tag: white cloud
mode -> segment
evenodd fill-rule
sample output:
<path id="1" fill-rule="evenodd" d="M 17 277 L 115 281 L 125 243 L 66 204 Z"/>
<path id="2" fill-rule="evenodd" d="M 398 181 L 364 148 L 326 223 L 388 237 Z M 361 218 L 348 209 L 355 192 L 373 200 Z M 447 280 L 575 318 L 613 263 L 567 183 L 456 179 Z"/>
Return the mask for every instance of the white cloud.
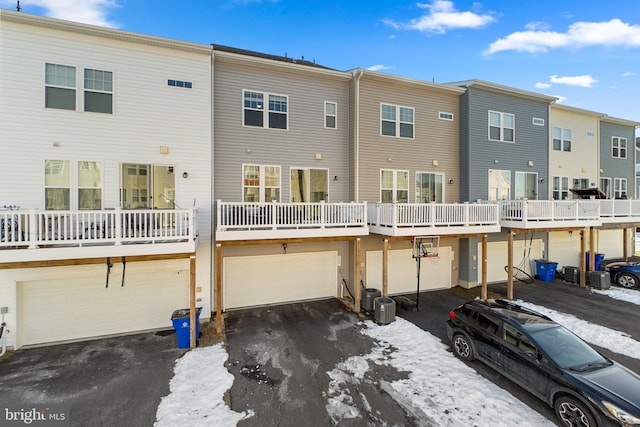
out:
<path id="1" fill-rule="evenodd" d="M 634 75 L 637 73 L 631 72 L 626 72 L 621 75 L 624 77 L 629 77 Z"/>
<path id="2" fill-rule="evenodd" d="M 557 98 L 556 103 L 566 104 L 566 103 L 568 100 L 568 98 L 564 96 L 556 95 L 552 95 L 555 96 Z"/>
<path id="3" fill-rule="evenodd" d="M 537 82 L 535 85 L 536 88 L 541 89 L 545 89 L 551 87 L 551 84 L 549 83 Z"/>
<path id="4" fill-rule="evenodd" d="M 479 14 L 469 11 L 456 11 L 453 1 L 447 0 L 431 0 L 431 3 L 416 3 L 419 8 L 427 11 L 422 17 L 412 19 L 405 23 L 399 23 L 392 20 L 383 20 L 384 23 L 397 29 L 414 30 L 442 34 L 446 33 L 448 30 L 466 28 L 479 28 L 495 21 L 494 17 L 488 14 Z"/>
<path id="5" fill-rule="evenodd" d="M 578 22 L 570 25 L 566 33 L 551 31 L 536 24 L 528 24 L 527 31 L 515 32 L 490 44 L 489 48 L 484 53 L 489 54 L 509 50 L 522 51 L 531 53 L 538 52 L 546 52 L 550 49 L 568 47 L 578 48 L 592 46 L 640 47 L 640 25 L 633 25 L 623 22 L 619 19 L 612 19 L 606 22 Z"/>
<path id="6" fill-rule="evenodd" d="M 21 6 L 23 11 L 31 13 L 29 9 L 33 7 L 44 9 L 44 15 L 50 17 L 77 22 L 107 27 L 119 27 L 116 23 L 108 19 L 108 12 L 112 9 L 120 7 L 117 0 L 21 0 Z M 1 0 L 0 4 L 14 9 L 16 5 L 16 1 L 10 0 Z"/>
<path id="7" fill-rule="evenodd" d="M 575 76 L 559 77 L 561 76 L 551 75 L 550 78 L 550 82 L 556 84 L 560 84 L 590 88 L 594 86 L 592 85 L 599 81 L 589 75 Z"/>
<path id="8" fill-rule="evenodd" d="M 377 64 L 379 65 L 374 65 L 367 68 L 367 70 L 374 71 L 379 71 L 391 69 L 394 67 L 388 66 L 383 65 L 381 64 Z"/>

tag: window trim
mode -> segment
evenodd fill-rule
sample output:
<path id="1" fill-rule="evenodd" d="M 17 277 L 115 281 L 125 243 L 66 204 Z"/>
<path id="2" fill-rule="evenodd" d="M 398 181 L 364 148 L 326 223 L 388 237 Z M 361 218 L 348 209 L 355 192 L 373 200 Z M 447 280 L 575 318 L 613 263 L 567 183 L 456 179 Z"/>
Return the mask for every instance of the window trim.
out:
<path id="1" fill-rule="evenodd" d="M 311 177 L 310 174 L 312 170 L 319 171 L 326 171 L 326 195 L 324 198 L 325 202 L 329 202 L 330 186 L 330 179 L 329 168 L 308 167 L 296 166 L 289 166 L 289 202 L 296 203 L 319 203 L 317 202 L 308 202 L 310 201 L 302 202 L 292 202 L 292 198 L 291 196 L 292 190 L 291 175 L 292 171 L 297 170 L 301 170 L 309 172 L 309 181 Z M 309 198 L 311 198 L 311 193 L 309 187 Z"/>
<path id="2" fill-rule="evenodd" d="M 45 87 L 43 104 L 45 109 L 73 111 L 77 111 L 78 105 L 78 68 L 77 66 L 61 64 L 50 62 L 45 62 L 44 73 L 44 87 Z M 47 65 L 63 67 L 73 69 L 74 73 L 74 86 L 69 86 L 51 83 L 47 83 Z M 73 91 L 73 95 L 74 103 L 73 108 L 63 108 L 47 106 L 47 88 L 58 89 Z"/>
<path id="3" fill-rule="evenodd" d="M 114 115 L 114 108 L 115 78 L 115 74 L 113 71 L 109 70 L 94 68 L 87 67 L 83 67 L 82 72 L 82 103 L 82 111 L 86 113 L 90 113 L 107 114 Z M 105 73 L 109 73 L 111 76 L 111 90 L 90 89 L 86 87 L 86 77 L 85 73 L 88 71 L 99 71 Z M 97 94 L 110 95 L 110 112 L 100 111 L 87 111 L 86 94 L 88 93 L 93 93 Z"/>
<path id="4" fill-rule="evenodd" d="M 573 133 L 571 128 L 565 128 L 557 126 L 553 126 L 551 133 L 551 141 L 552 147 L 551 147 L 553 151 L 568 152 L 572 152 L 572 147 Z M 559 148 L 555 148 L 555 140 L 558 139 L 554 137 L 554 132 L 557 128 L 560 131 Z M 570 139 L 565 139 L 566 131 L 568 131 L 570 135 Z"/>
<path id="5" fill-rule="evenodd" d="M 257 166 L 260 168 L 259 183 L 258 187 L 259 191 L 257 202 L 250 202 L 253 203 L 258 203 L 263 204 L 272 202 L 272 200 L 265 200 L 264 190 L 267 188 L 278 188 L 278 199 L 274 202 L 281 202 L 282 198 L 282 166 L 273 164 L 244 163 L 241 164 L 241 191 L 240 200 L 245 201 L 245 188 L 250 187 L 256 187 L 254 186 L 245 186 L 245 169 L 248 165 L 253 167 Z M 270 167 L 279 169 L 278 185 L 277 187 L 271 186 L 266 186 L 264 183 L 265 173 L 265 169 Z"/>
<path id="6" fill-rule="evenodd" d="M 562 176 L 558 175 L 552 177 L 552 181 L 551 192 L 552 200 L 568 200 L 569 196 L 570 180 L 568 176 Z M 558 186 L 558 190 L 555 190 L 555 182 L 557 178 L 559 184 Z M 562 184 L 564 180 L 566 180 L 567 185 L 565 190 Z M 554 193 L 558 192 L 560 198 L 555 198 Z M 564 193 L 566 193 L 566 197 L 562 197 Z"/>
<path id="7" fill-rule="evenodd" d="M 397 201 L 397 194 L 399 190 L 404 191 L 406 190 L 404 188 L 400 189 L 397 184 L 397 175 L 400 171 L 400 173 L 406 174 L 407 182 L 407 203 L 409 202 L 410 188 L 410 174 L 409 170 L 401 169 L 387 169 L 381 168 L 379 175 L 379 201 L 382 202 L 383 198 L 382 196 L 383 190 L 387 191 L 392 190 L 392 203 L 402 203 Z M 391 188 L 383 188 L 382 183 L 382 175 L 384 171 L 389 172 L 393 172 L 393 183 Z"/>
<path id="8" fill-rule="evenodd" d="M 288 95 L 249 89 L 242 89 L 241 94 L 242 118 L 242 127 L 259 128 L 280 131 L 289 131 L 289 116 L 290 104 Z M 248 92 L 262 94 L 262 126 L 258 126 L 246 124 L 245 119 L 245 112 L 248 108 L 252 111 L 260 111 L 252 108 L 245 107 L 245 94 Z M 270 108 L 270 96 L 282 97 L 286 99 L 286 111 L 284 112 L 272 110 Z M 273 127 L 270 126 L 270 113 L 272 112 L 278 114 L 283 114 L 285 117 L 285 128 Z"/>
<path id="9" fill-rule="evenodd" d="M 53 159 L 45 158 L 44 162 L 43 177 L 43 183 L 44 207 L 46 211 L 55 210 L 62 210 L 66 211 L 72 209 L 73 203 L 72 199 L 73 197 L 72 189 L 73 173 L 72 161 L 68 159 Z M 66 185 L 47 185 L 47 162 L 60 162 L 68 169 Z M 47 189 L 55 189 L 66 190 L 68 201 L 68 207 L 60 209 L 54 208 L 48 208 L 47 199 Z"/>
<path id="10" fill-rule="evenodd" d="M 97 210 L 101 210 L 104 205 L 104 167 L 102 161 L 86 160 L 76 160 L 77 169 L 76 173 L 77 177 L 77 183 L 76 188 L 77 202 L 78 210 L 82 210 L 80 203 L 81 203 L 80 190 L 100 190 L 100 206 Z M 82 186 L 80 182 L 81 163 L 92 163 L 99 166 L 100 170 L 100 179 L 99 186 L 96 187 Z M 88 209 L 90 210 L 94 208 Z"/>
<path id="11" fill-rule="evenodd" d="M 415 112 L 415 108 L 406 106 L 393 104 L 384 102 L 380 102 L 380 111 L 379 115 L 380 123 L 380 136 L 394 138 L 410 139 L 411 140 L 415 139 L 415 123 L 416 119 Z M 383 119 L 383 106 L 387 106 L 395 108 L 395 118 L 393 121 L 388 119 Z M 393 122 L 395 125 L 394 129 L 395 135 L 388 135 L 383 133 L 383 121 L 389 122 Z M 400 111 L 402 108 L 406 109 L 411 110 L 412 114 L 412 122 L 402 121 Z M 411 137 L 401 136 L 401 124 L 411 124 L 412 133 Z"/>
<path id="12" fill-rule="evenodd" d="M 338 107 L 337 102 L 329 101 L 324 100 L 324 128 L 327 129 L 337 129 L 338 127 Z M 329 117 L 333 117 L 334 121 L 334 126 L 332 127 L 327 126 L 327 118 Z M 330 105 L 330 104 L 334 106 L 334 111 L 336 111 L 332 114 L 329 114 L 327 110 L 328 105 Z"/>
<path id="13" fill-rule="evenodd" d="M 545 120 L 546 119 L 542 118 L 533 117 L 532 120 L 532 124 L 536 126 L 544 126 L 545 124 Z"/>
<path id="14" fill-rule="evenodd" d="M 488 110 L 488 140 L 492 141 L 508 143 L 516 143 L 515 124 L 515 114 L 491 110 Z M 491 115 L 492 113 L 500 115 L 500 124 L 499 128 L 500 132 L 500 139 L 495 139 L 491 138 L 491 128 L 496 126 L 491 126 Z M 511 116 L 513 119 L 513 128 L 509 127 L 505 127 L 504 122 L 504 116 Z M 505 140 L 504 135 L 504 129 L 511 129 L 513 134 L 513 141 Z"/>
<path id="15" fill-rule="evenodd" d="M 600 185 L 599 190 L 603 192 L 605 194 L 605 198 L 608 199 L 612 199 L 613 197 L 613 182 L 611 177 L 600 177 Z M 603 181 L 609 182 L 608 183 L 606 187 L 603 185 Z"/>
<path id="16" fill-rule="evenodd" d="M 512 179 L 512 170 L 496 169 L 488 169 L 487 174 L 488 181 L 487 182 L 488 200 L 495 200 L 491 198 L 491 172 L 501 172 L 504 177 L 504 172 L 508 172 L 509 176 L 509 181 L 508 190 L 507 199 L 502 199 L 496 198 L 497 201 L 502 200 L 510 200 L 512 195 L 512 188 L 513 184 Z M 504 187 L 495 187 L 499 190 L 502 189 Z M 499 191 L 498 192 L 497 196 L 499 195 Z"/>
<path id="17" fill-rule="evenodd" d="M 627 178 L 614 177 L 613 182 L 613 195 L 614 199 L 619 199 L 623 198 L 628 197 L 628 182 Z M 624 183 L 624 189 L 622 189 L 622 185 L 620 185 Z"/>
<path id="18" fill-rule="evenodd" d="M 440 111 L 438 114 L 438 118 L 441 120 L 450 121 L 454 121 L 454 115 L 455 114 L 451 113 Z"/>
<path id="19" fill-rule="evenodd" d="M 415 185 L 414 192 L 414 197 L 415 203 L 445 203 L 446 199 L 445 190 L 446 192 L 445 179 L 446 175 L 442 172 L 426 171 L 416 171 L 414 175 L 414 181 Z M 437 175 L 441 177 L 441 202 L 435 201 L 431 202 L 423 202 L 419 201 L 419 195 L 418 176 L 421 175 Z"/>
<path id="20" fill-rule="evenodd" d="M 626 159 L 627 157 L 628 146 L 628 142 L 626 137 L 612 136 L 611 139 L 611 157 L 614 159 Z M 617 150 L 618 155 L 614 155 L 614 150 Z M 620 155 L 622 150 L 624 150 L 624 156 Z M 624 147 L 622 147 L 622 141 L 624 141 Z M 616 141 L 618 142 L 617 147 L 616 146 Z"/>

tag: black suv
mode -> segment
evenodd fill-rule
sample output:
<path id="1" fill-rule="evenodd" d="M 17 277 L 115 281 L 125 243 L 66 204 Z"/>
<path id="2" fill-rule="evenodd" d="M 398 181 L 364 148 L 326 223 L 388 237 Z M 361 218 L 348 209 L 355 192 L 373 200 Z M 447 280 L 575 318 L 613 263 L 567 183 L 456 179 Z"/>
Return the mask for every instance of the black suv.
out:
<path id="1" fill-rule="evenodd" d="M 447 323 L 447 332 L 454 353 L 462 359 L 469 361 L 476 358 L 523 387 L 555 409 L 558 418 L 565 426 L 602 426 L 607 425 L 640 426 L 640 376 L 632 371 L 602 355 L 567 329 L 554 322 L 546 316 L 508 301 L 500 300 L 473 300 L 465 303 L 451 311 Z"/>

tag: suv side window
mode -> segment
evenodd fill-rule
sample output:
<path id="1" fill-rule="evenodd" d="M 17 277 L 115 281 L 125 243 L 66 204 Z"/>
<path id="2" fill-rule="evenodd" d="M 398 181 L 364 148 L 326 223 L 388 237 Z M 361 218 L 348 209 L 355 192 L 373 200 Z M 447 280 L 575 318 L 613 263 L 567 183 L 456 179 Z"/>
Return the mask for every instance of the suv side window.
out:
<path id="1" fill-rule="evenodd" d="M 493 320 L 480 313 L 477 313 L 477 318 L 478 326 L 482 329 L 493 335 L 497 335 L 499 328 L 499 324 Z"/>
<path id="2" fill-rule="evenodd" d="M 516 347 L 523 352 L 537 352 L 536 348 L 530 340 L 519 331 L 507 323 L 503 324 L 503 329 L 502 338 L 510 344 Z"/>

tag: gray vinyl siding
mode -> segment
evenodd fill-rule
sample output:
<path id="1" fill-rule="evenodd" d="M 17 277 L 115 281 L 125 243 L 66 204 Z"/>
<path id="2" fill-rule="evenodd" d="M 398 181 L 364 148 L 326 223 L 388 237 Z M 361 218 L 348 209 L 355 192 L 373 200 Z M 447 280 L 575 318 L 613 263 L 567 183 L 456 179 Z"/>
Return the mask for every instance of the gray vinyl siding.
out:
<path id="1" fill-rule="evenodd" d="M 291 167 L 329 169 L 329 202 L 340 202 L 349 201 L 349 80 L 318 76 L 312 72 L 281 70 L 276 67 L 257 67 L 247 63 L 237 64 L 216 60 L 214 67 L 214 140 L 216 155 L 214 161 L 215 199 L 226 201 L 242 201 L 242 164 L 281 165 L 281 202 L 288 202 L 290 198 L 289 174 Z M 288 96 L 288 130 L 262 128 L 243 126 L 243 89 Z M 337 102 L 337 129 L 324 129 L 324 101 Z M 321 155 L 322 160 L 315 160 L 316 153 Z"/>
<path id="2" fill-rule="evenodd" d="M 633 126 L 627 126 L 620 124 L 600 121 L 600 167 L 602 171 L 599 176 L 603 177 L 612 178 L 611 184 L 613 192 L 614 178 L 627 178 L 627 196 L 630 198 L 636 198 L 635 189 L 635 130 Z M 612 158 L 612 136 L 627 138 L 627 159 Z"/>
<path id="3" fill-rule="evenodd" d="M 402 84 L 370 78 L 366 76 L 361 79 L 360 89 L 359 194 L 359 201 L 375 202 L 380 200 L 380 169 L 409 170 L 409 202 L 415 202 L 415 172 L 445 173 L 445 202 L 459 202 L 459 94 L 443 92 L 417 85 Z M 384 136 L 380 134 L 381 123 L 380 116 L 381 103 L 414 108 L 414 139 Z M 439 112 L 445 112 L 454 114 L 454 121 L 439 120 Z M 438 162 L 437 166 L 432 165 L 434 160 Z M 453 178 L 453 185 L 447 182 Z"/>
<path id="4" fill-rule="evenodd" d="M 464 135 L 463 148 L 467 152 L 462 155 L 462 161 L 469 175 L 464 178 L 469 190 L 463 191 L 470 201 L 478 199 L 486 200 L 488 196 L 488 169 L 511 170 L 511 196 L 514 197 L 515 171 L 537 172 L 539 178 L 548 179 L 548 143 L 549 103 L 541 101 L 483 90 L 471 86 L 464 98 L 467 117 L 463 126 L 467 126 L 468 135 Z M 515 115 L 515 143 L 493 141 L 488 138 L 488 111 L 494 111 Z M 548 185 L 538 184 L 538 199 L 548 199 Z M 533 117 L 545 119 L 545 126 L 537 126 L 532 124 Z M 533 161 L 534 167 L 527 166 L 528 161 Z"/>

